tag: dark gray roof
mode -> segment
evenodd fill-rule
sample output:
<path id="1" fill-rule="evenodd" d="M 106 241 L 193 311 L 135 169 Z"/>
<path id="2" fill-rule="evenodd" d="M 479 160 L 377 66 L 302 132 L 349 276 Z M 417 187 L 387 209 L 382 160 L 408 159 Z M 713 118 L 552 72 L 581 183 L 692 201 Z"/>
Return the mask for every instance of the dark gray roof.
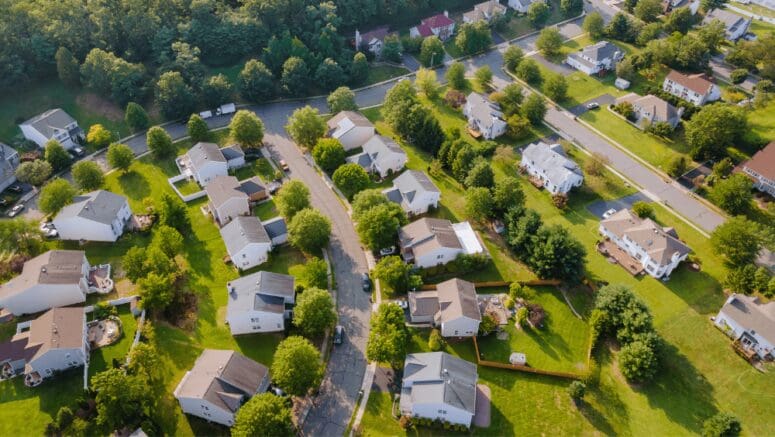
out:
<path id="1" fill-rule="evenodd" d="M 582 49 L 582 54 L 586 57 L 594 61 L 599 62 L 606 59 L 613 58 L 623 53 L 619 47 L 614 44 L 607 41 L 601 41 L 594 44 L 587 46 Z"/>
<path id="2" fill-rule="evenodd" d="M 255 295 L 260 294 L 269 297 L 277 297 L 291 302 L 295 300 L 295 290 L 294 277 L 287 275 L 272 272 L 260 271 L 255 273 L 236 279 L 227 284 L 229 297 L 227 310 L 229 313 L 237 311 L 249 311 L 259 309 L 263 309 L 256 306 L 258 301 Z"/>
<path id="3" fill-rule="evenodd" d="M 370 170 L 372 162 L 372 160 L 369 154 L 365 152 L 362 152 L 358 154 L 347 158 L 347 162 L 351 163 L 355 163 L 365 169 Z"/>
<path id="4" fill-rule="evenodd" d="M 382 193 L 392 202 L 400 204 L 402 203 L 403 199 L 400 189 L 396 188 L 391 188 L 383 191 Z"/>
<path id="5" fill-rule="evenodd" d="M 393 181 L 394 187 L 398 188 L 404 196 L 408 196 L 410 193 L 423 191 L 434 192 L 440 192 L 440 191 L 424 172 L 415 170 L 406 170 Z M 407 199 L 411 202 L 411 198 Z"/>
<path id="6" fill-rule="evenodd" d="M 261 223 L 269 236 L 269 237 L 273 239 L 283 235 L 287 234 L 287 227 L 285 219 L 279 216 Z"/>
<path id="7" fill-rule="evenodd" d="M 257 217 L 253 216 L 239 216 L 220 229 L 220 233 L 230 255 L 234 256 L 248 245 L 253 244 L 267 243 L 271 244 L 271 240 L 265 229 Z"/>
<path id="8" fill-rule="evenodd" d="M 434 316 L 439 310 L 439 300 L 437 291 L 423 291 L 419 292 L 409 292 L 408 297 L 409 309 L 412 316 L 421 317 Z"/>
<path id="9" fill-rule="evenodd" d="M 230 160 L 246 156 L 241 147 L 237 144 L 233 144 L 220 149 L 223 156 L 226 160 Z"/>
<path id="10" fill-rule="evenodd" d="M 762 304 L 756 297 L 737 294 L 732 294 L 720 311 L 748 331 L 754 331 L 769 342 L 775 345 L 775 302 L 770 302 L 766 304 Z"/>
<path id="11" fill-rule="evenodd" d="M 64 207 L 57 215 L 54 220 L 61 220 L 74 217 L 79 217 L 99 223 L 110 225 L 117 219 L 118 213 L 127 203 L 127 198 L 108 191 L 102 190 L 98 190 L 78 196 L 73 199 L 73 203 Z"/>
<path id="12" fill-rule="evenodd" d="M 15 172 L 16 164 L 18 161 L 18 152 L 11 147 L 1 142 L 0 143 L 0 183 L 10 178 L 15 177 Z M 12 156 L 16 156 L 17 158 L 11 159 Z"/>
<path id="13" fill-rule="evenodd" d="M 243 192 L 249 196 L 259 193 L 265 192 L 266 189 L 257 175 L 246 180 L 240 181 L 239 190 Z"/>
<path id="14" fill-rule="evenodd" d="M 413 403 L 426 403 L 447 404 L 474 414 L 476 405 L 476 385 L 478 377 L 476 365 L 444 352 L 433 352 L 429 353 L 419 353 L 407 355 L 404 369 L 404 381 L 412 380 L 411 398 Z"/>
<path id="15" fill-rule="evenodd" d="M 76 122 L 76 120 L 60 108 L 55 108 L 37 115 L 22 123 L 24 125 L 30 125 L 36 129 L 39 132 L 48 138 L 53 137 L 57 130 L 65 130 L 69 124 Z"/>
<path id="16" fill-rule="evenodd" d="M 275 313 L 283 313 L 285 307 L 284 303 L 285 301 L 283 298 L 259 293 L 255 295 L 254 305 L 254 309 L 256 310 Z"/>
<path id="17" fill-rule="evenodd" d="M 723 9 L 719 9 L 717 8 L 707 13 L 702 22 L 703 24 L 707 24 L 715 20 L 721 21 L 724 25 L 727 32 L 731 33 L 735 32 L 739 26 L 747 25 L 750 19 Z"/>

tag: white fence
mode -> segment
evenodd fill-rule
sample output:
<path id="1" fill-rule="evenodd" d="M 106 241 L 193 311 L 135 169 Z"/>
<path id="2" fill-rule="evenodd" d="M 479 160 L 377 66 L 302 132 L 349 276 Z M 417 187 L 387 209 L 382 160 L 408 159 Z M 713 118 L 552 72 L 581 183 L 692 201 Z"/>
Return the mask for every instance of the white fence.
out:
<path id="1" fill-rule="evenodd" d="M 206 191 L 202 190 L 188 195 L 183 195 L 174 184 L 188 178 L 185 174 L 181 174 L 173 177 L 168 178 L 168 183 L 179 197 L 185 202 L 189 202 L 196 199 L 206 196 Z"/>

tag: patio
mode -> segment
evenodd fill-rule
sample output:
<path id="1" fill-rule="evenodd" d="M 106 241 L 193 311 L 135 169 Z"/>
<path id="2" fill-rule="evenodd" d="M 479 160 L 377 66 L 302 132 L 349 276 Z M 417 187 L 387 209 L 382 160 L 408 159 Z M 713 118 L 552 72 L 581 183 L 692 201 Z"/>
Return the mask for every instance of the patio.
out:
<path id="1" fill-rule="evenodd" d="M 152 226 L 153 222 L 153 216 L 149 215 L 139 215 L 133 214 L 130 219 L 128 225 L 128 231 L 146 231 Z"/>
<path id="2" fill-rule="evenodd" d="M 643 265 L 628 253 L 609 240 L 605 240 L 597 244 L 597 250 L 609 260 L 612 264 L 616 263 L 620 265 L 632 275 L 635 276 L 642 274 L 644 271 Z"/>
<path id="3" fill-rule="evenodd" d="M 503 304 L 503 298 L 506 295 L 478 295 L 477 298 L 481 313 L 491 315 L 499 326 L 507 325 L 510 316 L 511 316 L 510 312 Z"/>
<path id="4" fill-rule="evenodd" d="M 104 294 L 110 293 L 114 287 L 114 281 L 110 278 L 111 272 L 111 268 L 110 264 L 101 264 L 103 265 L 94 266 L 90 269 L 88 279 L 89 291 Z"/>
<path id="5" fill-rule="evenodd" d="M 120 339 L 122 326 L 120 319 L 113 317 L 103 320 L 90 322 L 87 326 L 87 337 L 92 349 L 97 349 L 114 343 Z"/>

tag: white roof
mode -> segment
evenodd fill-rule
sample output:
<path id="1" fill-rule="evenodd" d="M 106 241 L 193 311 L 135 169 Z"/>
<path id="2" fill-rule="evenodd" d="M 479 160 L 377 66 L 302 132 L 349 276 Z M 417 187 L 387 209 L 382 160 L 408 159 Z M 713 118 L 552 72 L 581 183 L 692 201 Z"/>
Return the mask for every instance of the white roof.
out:
<path id="1" fill-rule="evenodd" d="M 460 242 L 466 254 L 472 254 L 484 252 L 484 249 L 479 239 L 469 222 L 465 221 L 466 222 L 455 223 L 451 225 Z"/>

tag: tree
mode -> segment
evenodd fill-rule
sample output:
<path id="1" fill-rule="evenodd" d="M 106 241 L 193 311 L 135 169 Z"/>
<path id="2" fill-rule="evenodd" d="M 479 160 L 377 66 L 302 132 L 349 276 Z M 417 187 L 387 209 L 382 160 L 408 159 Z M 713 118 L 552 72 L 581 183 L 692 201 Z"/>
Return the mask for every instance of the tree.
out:
<path id="1" fill-rule="evenodd" d="M 648 24 L 642 27 L 638 33 L 635 42 L 640 46 L 647 46 L 649 42 L 660 38 L 662 31 L 662 24 L 657 21 Z M 630 59 L 630 65 L 633 66 L 634 62 L 631 61 L 638 58 L 628 57 L 624 59 Z M 688 8 L 680 8 L 680 10 L 689 12 Z M 673 17 L 676 11 L 674 11 L 668 16 Z M 651 53 L 647 52 L 647 56 Z"/>
<path id="2" fill-rule="evenodd" d="M 427 67 L 432 67 L 443 63 L 445 54 L 443 44 L 437 36 L 434 35 L 423 39 L 418 57 L 422 66 Z"/>
<path id="3" fill-rule="evenodd" d="M 129 168 L 134 158 L 134 154 L 131 148 L 124 144 L 114 143 L 108 147 L 107 156 L 107 162 L 112 168 L 121 170 L 125 173 Z"/>
<path id="4" fill-rule="evenodd" d="M 440 329 L 432 329 L 429 335 L 428 343 L 428 347 L 430 351 L 435 352 L 440 351 L 443 347 L 445 342 L 439 330 Z"/>
<path id="5" fill-rule="evenodd" d="M 741 69 L 736 69 L 731 72 L 730 75 L 730 80 L 731 80 L 733 84 L 739 84 L 743 82 L 747 78 L 748 74 L 748 70 L 743 68 L 739 68 Z"/>
<path id="6" fill-rule="evenodd" d="M 114 135 L 101 124 L 95 124 L 90 127 L 86 137 L 87 142 L 98 149 L 101 149 L 108 146 L 114 139 Z"/>
<path id="7" fill-rule="evenodd" d="M 670 161 L 666 169 L 667 173 L 674 178 L 678 178 L 686 172 L 688 165 L 685 156 L 677 156 Z"/>
<path id="8" fill-rule="evenodd" d="M 152 241 L 152 245 L 161 249 L 167 257 L 172 258 L 181 253 L 183 248 L 183 236 L 175 229 L 166 225 L 160 225 L 155 228 Z"/>
<path id="9" fill-rule="evenodd" d="M 463 64 L 457 61 L 451 64 L 447 69 L 447 72 L 445 73 L 445 77 L 449 84 L 453 89 L 460 90 L 465 90 L 468 86 L 468 82 L 465 77 L 465 68 Z"/>
<path id="10" fill-rule="evenodd" d="M 514 71 L 524 58 L 524 52 L 519 46 L 515 45 L 509 45 L 503 55 L 504 66 L 510 71 Z"/>
<path id="11" fill-rule="evenodd" d="M 643 218 L 648 218 L 655 219 L 655 214 L 653 206 L 646 202 L 642 201 L 637 201 L 632 204 L 632 210 L 638 217 Z"/>
<path id="12" fill-rule="evenodd" d="M 80 83 L 80 67 L 78 61 L 69 49 L 65 47 L 59 47 L 55 56 L 57 72 L 59 78 L 65 85 L 72 86 L 78 86 Z"/>
<path id="13" fill-rule="evenodd" d="M 468 55 L 484 51 L 492 45 L 492 34 L 488 23 L 482 19 L 473 23 L 465 23 L 457 28 L 457 34 L 455 38 L 455 45 L 466 54 Z"/>
<path id="14" fill-rule="evenodd" d="M 539 125 L 543 120 L 547 109 L 543 98 L 537 94 L 533 93 L 528 96 L 525 102 L 522 106 L 521 111 L 522 115 L 534 125 Z"/>
<path id="15" fill-rule="evenodd" d="M 69 154 L 57 139 L 50 139 L 45 145 L 44 150 L 44 158 L 51 166 L 54 171 L 62 170 L 70 164 L 71 158 Z"/>
<path id="16" fill-rule="evenodd" d="M 662 5 L 660 0 L 638 0 L 638 1 L 634 9 L 635 16 L 636 16 L 645 22 L 648 23 L 656 21 L 659 15 L 662 14 Z"/>
<path id="17" fill-rule="evenodd" d="M 498 326 L 496 321 L 491 314 L 484 314 L 481 321 L 477 335 L 482 336 L 486 336 L 492 333 Z"/>
<path id="18" fill-rule="evenodd" d="M 41 190 L 38 202 L 38 206 L 42 212 L 48 215 L 53 215 L 60 211 L 65 206 L 72 203 L 74 197 L 77 193 L 74 187 L 66 180 L 57 178 L 46 185 Z"/>
<path id="19" fill-rule="evenodd" d="M 345 78 L 344 70 L 342 68 L 333 58 L 325 58 L 315 71 L 315 81 L 318 86 L 327 91 L 334 89 L 343 83 Z"/>
<path id="20" fill-rule="evenodd" d="M 169 134 L 162 128 L 158 126 L 154 126 L 147 131 L 146 137 L 146 141 L 149 149 L 154 156 L 158 158 L 162 158 L 170 156 L 174 154 L 176 150 L 171 138 Z"/>
<path id="21" fill-rule="evenodd" d="M 310 341 L 300 336 L 290 336 L 279 343 L 272 361 L 271 374 L 275 383 L 287 393 L 293 396 L 304 396 L 312 389 L 320 384 L 324 370 L 320 362 L 320 353 Z"/>
<path id="22" fill-rule="evenodd" d="M 320 117 L 317 109 L 313 109 L 310 105 L 294 110 L 285 127 L 288 132 L 295 142 L 304 147 L 310 149 L 317 143 L 317 141 L 325 135 L 327 128 L 325 121 Z"/>
<path id="23" fill-rule="evenodd" d="M 626 42 L 633 42 L 637 34 L 637 26 L 635 26 L 632 20 L 624 12 L 617 12 L 608 24 L 605 31 L 606 35 L 615 39 Z"/>
<path id="24" fill-rule="evenodd" d="M 572 16 L 581 12 L 583 8 L 583 0 L 561 0 L 560 6 L 562 11 L 564 15 L 568 17 Z"/>
<path id="25" fill-rule="evenodd" d="M 703 437 L 735 437 L 739 435 L 742 429 L 740 421 L 734 416 L 729 413 L 724 412 L 720 412 L 708 419 L 703 423 L 702 434 Z"/>
<path id="26" fill-rule="evenodd" d="M 755 290 L 763 294 L 767 295 L 770 281 L 772 276 L 767 268 L 761 266 L 755 270 L 754 279 L 753 283 Z"/>
<path id="27" fill-rule="evenodd" d="M 499 212 L 503 213 L 509 209 L 514 207 L 521 208 L 524 206 L 525 200 L 525 196 L 518 179 L 512 176 L 505 176 L 497 181 L 492 192 L 492 196 L 494 204 L 494 209 Z"/>
<path id="28" fill-rule="evenodd" d="M 305 289 L 312 288 L 328 289 L 328 271 L 326 262 L 322 259 L 316 257 L 312 257 L 306 261 L 300 273 L 296 275 L 297 283 Z"/>
<path id="29" fill-rule="evenodd" d="M 236 112 L 229 125 L 229 133 L 231 138 L 235 141 L 249 148 L 258 147 L 262 144 L 264 133 L 264 125 L 262 120 L 253 112 L 249 110 L 240 110 Z"/>
<path id="30" fill-rule="evenodd" d="M 402 55 L 403 49 L 402 45 L 398 36 L 396 35 L 389 35 L 384 38 L 383 42 L 383 46 L 382 50 L 380 54 L 383 59 L 390 62 L 396 63 L 400 63 Z"/>
<path id="31" fill-rule="evenodd" d="M 218 74 L 208 78 L 203 82 L 201 92 L 201 99 L 204 105 L 209 108 L 213 108 L 232 100 L 234 91 L 234 87 L 227 76 L 223 74 Z"/>
<path id="32" fill-rule="evenodd" d="M 729 269 L 726 277 L 724 281 L 725 288 L 738 293 L 750 294 L 755 291 L 755 284 L 756 268 L 752 263 L 747 265 L 741 266 Z"/>
<path id="33" fill-rule="evenodd" d="M 288 227 L 289 235 L 289 242 L 295 247 L 307 253 L 315 253 L 327 245 L 329 242 L 331 230 L 331 223 L 329 219 L 316 210 L 308 208 L 300 211 L 293 216 Z"/>
<path id="34" fill-rule="evenodd" d="M 149 416 L 156 409 L 156 402 L 153 391 L 149 390 L 147 380 L 140 375 L 128 375 L 123 369 L 112 368 L 96 374 L 92 377 L 90 389 L 96 393 L 95 399 L 97 412 L 96 423 L 106 434 L 125 427 L 135 427 Z"/>
<path id="35" fill-rule="evenodd" d="M 489 189 L 482 187 L 476 187 L 467 189 L 465 196 L 465 212 L 467 217 L 474 221 L 480 222 L 483 221 L 492 215 L 493 207 L 493 200 Z"/>
<path id="36" fill-rule="evenodd" d="M 239 408 L 236 414 L 234 424 L 231 430 L 231 435 L 235 437 L 264 437 L 289 436 L 294 434 L 294 428 L 291 410 L 284 399 L 271 393 L 266 392 L 255 395 Z"/>
<path id="37" fill-rule="evenodd" d="M 294 179 L 283 185 L 274 197 L 274 201 L 279 213 L 289 222 L 300 211 L 310 207 L 310 194 L 309 190 L 305 184 L 299 180 Z"/>
<path id="38" fill-rule="evenodd" d="M 353 84 L 360 84 L 364 82 L 368 76 L 368 71 L 369 67 L 367 58 L 363 53 L 359 52 L 354 55 L 353 62 L 350 69 L 350 77 Z"/>
<path id="39" fill-rule="evenodd" d="M 549 278 L 568 280 L 578 280 L 583 274 L 586 251 L 582 244 L 571 235 L 566 228 L 558 225 L 542 226 L 536 234 L 528 263 L 537 276 L 544 279 Z"/>
<path id="40" fill-rule="evenodd" d="M 440 90 L 435 71 L 423 68 L 421 68 L 416 73 L 415 84 L 420 91 L 424 93 L 429 100 L 435 100 L 439 95 Z"/>
<path id="41" fill-rule="evenodd" d="M 539 83 L 541 80 L 541 75 L 540 70 L 536 62 L 532 59 L 526 59 L 521 62 L 518 66 L 515 71 L 516 76 L 526 82 L 533 84 Z"/>
<path id="42" fill-rule="evenodd" d="M 716 228 L 711 235 L 711 243 L 715 251 L 723 255 L 727 261 L 734 266 L 740 266 L 753 263 L 758 254 L 761 249 L 763 241 L 760 233 L 756 225 L 742 216 L 739 216 L 730 218 Z"/>
<path id="43" fill-rule="evenodd" d="M 298 57 L 290 57 L 285 62 L 282 69 L 281 84 L 285 92 L 292 96 L 298 96 L 303 94 L 308 89 L 310 81 L 310 75 L 308 67 L 304 60 Z"/>
<path id="44" fill-rule="evenodd" d="M 125 114 L 125 122 L 133 132 L 141 131 L 149 127 L 150 121 L 148 115 L 141 105 L 134 102 L 129 102 L 126 107 Z"/>
<path id="45" fill-rule="evenodd" d="M 248 60 L 240 73 L 238 80 L 238 88 L 240 95 L 248 101 L 257 102 L 261 102 L 270 99 L 275 93 L 275 83 L 273 73 L 262 63 L 254 59 Z"/>
<path id="46" fill-rule="evenodd" d="M 389 363 L 393 369 L 399 369 L 403 365 L 408 345 L 409 337 L 405 323 L 404 311 L 396 303 L 382 303 L 370 319 L 370 328 L 366 349 L 367 360 L 382 363 Z"/>
<path id="47" fill-rule="evenodd" d="M 381 281 L 385 285 L 387 285 L 388 289 L 381 289 L 390 293 L 403 293 L 408 291 L 410 283 L 411 270 L 411 266 L 407 264 L 398 256 L 393 255 L 381 258 L 372 272 L 373 276 Z"/>
<path id="48" fill-rule="evenodd" d="M 330 174 L 345 163 L 346 153 L 341 143 L 336 138 L 324 138 L 319 140 L 312 151 L 312 155 L 316 163 L 326 172 Z"/>
<path id="49" fill-rule="evenodd" d="M 387 204 L 377 205 L 362 213 L 359 220 L 356 225 L 356 229 L 362 241 L 370 250 L 374 251 L 392 246 L 395 244 L 397 233 L 401 223 L 395 215 L 391 205 Z"/>
<path id="50" fill-rule="evenodd" d="M 357 105 L 355 102 L 355 94 L 351 89 L 345 86 L 341 86 L 329 94 L 327 98 L 327 103 L 330 113 L 335 114 L 344 111 L 354 111 L 358 109 Z"/>
<path id="51" fill-rule="evenodd" d="M 47 161 L 41 160 L 36 160 L 34 161 L 21 163 L 15 172 L 15 176 L 20 182 L 27 183 L 37 186 L 41 185 L 48 179 L 52 172 L 52 166 Z"/>
<path id="52" fill-rule="evenodd" d="M 332 176 L 333 182 L 346 197 L 350 199 L 358 192 L 368 187 L 370 180 L 369 174 L 359 165 L 355 163 L 347 163 L 338 167 Z"/>
<path id="53" fill-rule="evenodd" d="M 206 72 L 205 68 L 200 59 L 201 50 L 197 47 L 182 41 L 177 41 L 171 44 L 171 53 L 164 68 L 169 71 L 176 71 L 180 73 L 185 81 L 187 83 L 193 87 L 199 89 L 203 81 Z"/>
<path id="54" fill-rule="evenodd" d="M 567 392 L 569 396 L 576 404 L 582 400 L 585 395 L 586 391 L 586 386 L 583 382 L 579 381 L 573 381 L 567 388 Z"/>
<path id="55" fill-rule="evenodd" d="M 702 10 L 707 13 L 714 9 L 716 9 L 720 8 L 724 6 L 726 2 L 726 0 L 702 0 L 701 3 Z"/>
<path id="56" fill-rule="evenodd" d="M 476 70 L 474 74 L 474 77 L 477 83 L 484 89 L 490 89 L 492 85 L 493 73 L 488 65 L 484 65 Z"/>
<path id="57" fill-rule="evenodd" d="M 546 27 L 540 31 L 538 38 L 536 40 L 536 46 L 542 53 L 544 56 L 551 57 L 558 55 L 563 42 L 563 38 L 559 30 L 555 27 Z"/>
<path id="58" fill-rule="evenodd" d="M 352 217 L 354 221 L 359 221 L 363 213 L 378 205 L 387 204 L 389 201 L 381 191 L 380 189 L 368 189 L 358 192 L 353 198 L 351 204 L 353 212 Z"/>
<path id="59" fill-rule="evenodd" d="M 725 104 L 705 105 L 689 120 L 684 123 L 687 143 L 691 148 L 691 154 L 694 159 L 717 158 L 724 158 L 727 147 L 735 143 L 736 139 L 741 138 L 747 130 L 747 121 L 744 111 L 740 108 Z"/>
<path id="60" fill-rule="evenodd" d="M 192 114 L 189 119 L 187 124 L 187 128 L 188 134 L 192 141 L 196 143 L 200 142 L 205 141 L 210 137 L 209 128 L 206 122 L 197 114 Z"/>
<path id="61" fill-rule="evenodd" d="M 172 120 L 182 118 L 192 113 L 196 103 L 196 98 L 190 85 L 187 84 L 180 72 L 174 71 L 169 71 L 162 74 L 156 84 L 156 103 L 159 107 L 162 116 Z"/>
<path id="62" fill-rule="evenodd" d="M 605 168 L 610 162 L 607 156 L 597 153 L 593 153 L 589 159 L 586 162 L 584 166 L 584 171 L 589 174 L 594 176 L 598 176 L 602 175 Z"/>
<path id="63" fill-rule="evenodd" d="M 710 197 L 713 202 L 726 211 L 731 214 L 742 214 L 746 212 L 750 209 L 753 198 L 752 191 L 753 186 L 751 180 L 744 174 L 739 173 L 731 176 L 729 178 L 718 181 L 710 193 Z"/>
<path id="64" fill-rule="evenodd" d="M 536 28 L 539 28 L 543 26 L 549 18 L 551 11 L 550 7 L 544 2 L 534 2 L 528 7 L 527 16 L 532 25 Z"/>
<path id="65" fill-rule="evenodd" d="M 318 288 L 306 288 L 298 297 L 294 311 L 294 317 L 293 321 L 294 325 L 300 329 L 305 336 L 310 337 L 316 337 L 322 335 L 326 329 L 333 328 L 336 323 L 337 318 L 337 314 L 335 310 L 335 305 L 328 291 Z"/>
<path id="66" fill-rule="evenodd" d="M 121 265 L 124 271 L 125 276 L 131 281 L 135 283 L 140 279 L 146 276 L 148 272 L 145 265 L 146 258 L 145 249 L 140 247 L 134 246 L 129 249 L 122 258 Z"/>
<path id="67" fill-rule="evenodd" d="M 163 275 L 156 272 L 149 272 L 146 276 L 138 280 L 138 284 L 140 288 L 140 295 L 143 308 L 156 313 L 163 311 L 170 305 L 174 297 L 173 278 L 171 275 Z"/>
<path id="68" fill-rule="evenodd" d="M 694 18 L 689 8 L 675 8 L 668 16 L 665 25 L 665 30 L 670 33 L 674 32 L 678 32 L 685 34 L 690 30 L 694 22 Z"/>
<path id="69" fill-rule="evenodd" d="M 469 171 L 465 179 L 464 184 L 467 188 L 477 187 L 492 188 L 494 184 L 494 173 L 489 162 L 482 158 L 478 158 Z"/>
<path id="70" fill-rule="evenodd" d="M 43 248 L 42 234 L 38 228 L 38 223 L 34 221 L 19 217 L 14 219 L 0 220 L 0 250 L 6 253 L 14 253 L 22 255 L 34 256 L 41 252 Z"/>
<path id="71" fill-rule="evenodd" d="M 158 213 L 159 215 L 159 223 L 174 228 L 183 234 L 190 230 L 190 222 L 185 204 L 177 197 L 167 193 L 163 193 L 161 199 Z"/>
<path id="72" fill-rule="evenodd" d="M 519 107 L 522 103 L 524 99 L 523 89 L 518 83 L 510 83 L 503 88 L 501 92 L 495 94 L 495 99 L 500 105 L 506 115 L 512 115 L 519 112 Z"/>
<path id="73" fill-rule="evenodd" d="M 72 174 L 75 182 L 83 191 L 92 191 L 101 187 L 104 183 L 104 178 L 103 171 L 95 161 L 78 161 L 72 168 Z"/>
<path id="74" fill-rule="evenodd" d="M 658 359 L 653 349 L 641 341 L 634 341 L 624 345 L 619 352 L 618 363 L 623 375 L 629 380 L 640 382 L 647 382 L 653 379 L 656 375 L 658 364 Z"/>
<path id="75" fill-rule="evenodd" d="M 565 77 L 559 74 L 550 74 L 548 79 L 546 81 L 544 88 L 545 92 L 549 98 L 555 101 L 562 101 L 566 99 L 567 95 L 568 85 Z"/>

